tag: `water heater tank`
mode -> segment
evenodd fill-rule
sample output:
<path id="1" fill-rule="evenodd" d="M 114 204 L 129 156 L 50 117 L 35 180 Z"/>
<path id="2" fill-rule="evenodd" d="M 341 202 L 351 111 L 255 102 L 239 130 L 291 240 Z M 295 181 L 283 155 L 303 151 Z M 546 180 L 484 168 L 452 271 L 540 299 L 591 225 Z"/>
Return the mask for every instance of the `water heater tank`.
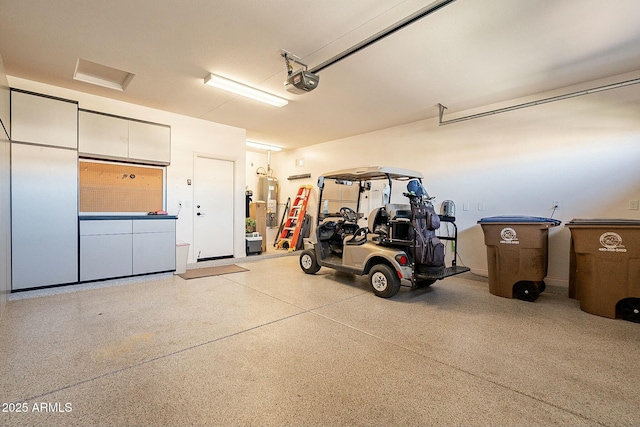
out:
<path id="1" fill-rule="evenodd" d="M 278 199 L 279 190 L 277 177 L 261 176 L 259 179 L 257 200 L 266 201 L 266 224 L 268 228 L 273 228 L 278 226 L 278 217 L 277 213 L 279 197 Z"/>

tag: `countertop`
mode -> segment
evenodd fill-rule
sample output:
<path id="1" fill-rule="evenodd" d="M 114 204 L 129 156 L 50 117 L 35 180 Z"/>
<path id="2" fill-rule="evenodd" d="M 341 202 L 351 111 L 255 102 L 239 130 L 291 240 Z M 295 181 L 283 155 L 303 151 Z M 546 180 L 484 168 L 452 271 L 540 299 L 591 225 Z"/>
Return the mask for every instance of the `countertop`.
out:
<path id="1" fill-rule="evenodd" d="M 102 215 L 79 215 L 79 221 L 88 220 L 148 220 L 176 220 L 178 217 L 175 215 L 146 215 L 142 214 L 136 215 L 115 215 L 104 214 Z"/>

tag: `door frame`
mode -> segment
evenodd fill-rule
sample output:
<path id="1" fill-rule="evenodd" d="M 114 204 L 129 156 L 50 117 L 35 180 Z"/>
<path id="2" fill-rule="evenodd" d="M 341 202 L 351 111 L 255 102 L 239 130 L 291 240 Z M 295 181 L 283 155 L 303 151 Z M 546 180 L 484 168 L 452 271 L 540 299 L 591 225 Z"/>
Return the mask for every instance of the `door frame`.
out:
<path id="1" fill-rule="evenodd" d="M 210 154 L 211 153 L 195 152 L 193 154 L 193 175 L 195 179 L 197 172 L 197 168 L 198 158 L 203 158 L 207 159 L 231 162 L 233 166 L 232 211 L 233 224 L 232 235 L 232 253 L 233 258 L 237 258 L 240 256 L 244 256 L 244 245 L 243 250 L 239 256 L 238 247 L 238 224 L 236 216 L 238 211 L 237 207 L 238 199 L 236 194 L 238 183 L 238 161 L 236 158 Z M 194 205 L 192 211 L 192 233 L 194 245 L 193 246 L 193 261 L 198 262 L 196 242 L 196 210 L 195 206 L 196 200 L 196 186 L 199 184 L 195 181 L 192 192 Z M 244 224 L 244 218 L 242 218 L 242 224 Z M 242 237 L 244 238 L 244 233 L 242 233 Z"/>

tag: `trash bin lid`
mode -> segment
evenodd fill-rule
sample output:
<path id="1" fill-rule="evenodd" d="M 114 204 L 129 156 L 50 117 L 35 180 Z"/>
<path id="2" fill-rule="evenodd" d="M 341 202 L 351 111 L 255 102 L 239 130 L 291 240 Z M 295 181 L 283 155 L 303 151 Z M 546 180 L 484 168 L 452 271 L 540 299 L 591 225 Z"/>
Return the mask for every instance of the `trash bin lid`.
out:
<path id="1" fill-rule="evenodd" d="M 514 215 L 512 216 L 501 216 L 487 217 L 483 218 L 478 221 L 479 224 L 498 223 L 547 223 L 553 226 L 557 226 L 561 224 L 561 221 L 556 219 L 530 216 L 520 216 Z"/>
<path id="2" fill-rule="evenodd" d="M 640 227 L 640 220 L 627 219 L 615 218 L 605 218 L 585 219 L 575 218 L 564 225 L 568 227 L 577 226 L 601 226 L 636 227 Z"/>

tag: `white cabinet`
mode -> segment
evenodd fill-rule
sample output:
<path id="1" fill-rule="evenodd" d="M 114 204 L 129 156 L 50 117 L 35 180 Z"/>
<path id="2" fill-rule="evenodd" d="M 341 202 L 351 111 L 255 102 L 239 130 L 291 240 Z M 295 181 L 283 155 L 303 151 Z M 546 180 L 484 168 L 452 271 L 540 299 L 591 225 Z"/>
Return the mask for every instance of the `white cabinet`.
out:
<path id="1" fill-rule="evenodd" d="M 78 282 L 77 167 L 77 152 L 72 150 L 26 144 L 12 143 L 11 152 L 11 177 L 12 289 L 15 290 Z"/>
<path id="2" fill-rule="evenodd" d="M 78 145 L 78 106 L 76 102 L 11 90 L 11 141 L 32 143 L 77 149 Z"/>
<path id="3" fill-rule="evenodd" d="M 81 218 L 80 223 L 80 281 L 89 281 L 143 274 L 171 271 L 175 271 L 175 218 L 163 218 L 137 219 L 129 217 L 116 218 L 111 216 L 106 219 L 95 219 Z"/>
<path id="4" fill-rule="evenodd" d="M 133 274 L 144 274 L 153 272 L 168 271 L 175 270 L 175 221 L 150 219 L 151 220 L 134 220 L 133 225 Z"/>
<path id="5" fill-rule="evenodd" d="M 132 275 L 132 257 L 133 253 L 132 236 L 132 220 L 98 220 L 96 221 L 80 221 L 80 281 L 98 280 L 107 278 L 128 276 Z"/>
<path id="6" fill-rule="evenodd" d="M 133 121 L 129 121 L 129 159 L 136 160 L 151 161 L 155 163 L 166 164 L 170 163 L 171 148 L 170 147 L 170 128 L 166 126 Z"/>
<path id="7" fill-rule="evenodd" d="M 121 118 L 88 112 L 81 110 L 79 113 L 79 152 L 89 154 L 96 155 L 106 158 L 128 158 L 128 143 L 129 121 Z"/>
<path id="8" fill-rule="evenodd" d="M 133 120 L 115 116 L 103 114 L 85 110 L 81 110 L 79 116 L 79 153 L 89 157 L 116 160 L 131 160 L 144 163 L 166 165 L 170 164 L 171 146 L 171 130 L 169 126 Z"/>

